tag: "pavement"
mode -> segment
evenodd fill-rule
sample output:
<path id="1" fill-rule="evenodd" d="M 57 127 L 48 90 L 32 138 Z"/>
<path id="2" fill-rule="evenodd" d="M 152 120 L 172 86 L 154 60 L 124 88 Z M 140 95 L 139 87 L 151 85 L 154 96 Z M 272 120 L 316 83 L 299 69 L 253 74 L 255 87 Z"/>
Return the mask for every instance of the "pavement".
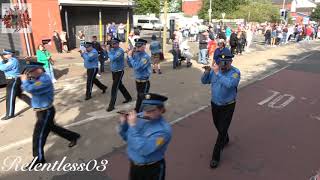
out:
<path id="1" fill-rule="evenodd" d="M 237 108 L 231 129 L 231 143 L 224 153 L 221 167 L 216 171 L 208 170 L 208 160 L 216 134 L 211 123 L 211 116 L 208 108 L 210 96 L 210 87 L 201 85 L 200 80 L 202 72 L 201 66 L 194 63 L 193 67 L 188 69 L 184 67 L 178 70 L 172 70 L 170 61 L 162 64 L 164 75 L 153 75 L 151 82 L 151 92 L 157 92 L 169 96 L 166 117 L 171 123 L 175 123 L 174 127 L 174 137 L 167 154 L 168 170 L 168 179 L 211 179 L 215 177 L 219 179 L 234 179 L 238 176 L 242 179 L 280 179 L 284 177 L 294 179 L 308 179 L 319 167 L 317 153 L 319 149 L 313 138 L 318 136 L 316 129 L 320 112 L 316 108 L 319 102 L 315 100 L 317 89 L 318 70 L 319 40 L 310 44 L 304 43 L 290 45 L 278 48 L 269 48 L 262 51 L 253 52 L 234 58 L 234 65 L 240 69 L 242 73 L 241 86 Z M 82 59 L 75 56 L 69 61 L 76 61 L 59 67 L 67 69 L 56 85 L 56 97 L 55 104 L 57 111 L 56 122 L 70 129 L 81 133 L 82 137 L 76 147 L 69 149 L 66 141 L 50 134 L 46 147 L 46 159 L 50 162 L 61 161 L 65 155 L 68 162 L 88 162 L 93 159 L 107 159 L 109 163 L 106 171 L 102 172 L 28 172 L 0 171 L 0 179 L 90 179 L 127 179 L 127 173 L 128 163 L 124 155 L 124 144 L 117 134 L 117 116 L 116 112 L 106 113 L 105 108 L 110 99 L 110 88 L 105 96 L 95 89 L 92 100 L 84 102 L 85 72 L 82 67 L 75 64 Z M 28 110 L 22 102 L 18 101 L 17 108 L 21 112 L 13 121 L 0 122 L 0 167 L 8 156 L 18 156 L 22 158 L 21 163 L 27 163 L 32 159 L 31 146 L 31 138 L 35 119 L 33 110 Z M 135 87 L 131 69 L 127 69 L 124 78 L 124 84 L 135 98 Z M 104 84 L 111 85 L 111 72 L 106 72 L 100 79 Z M 133 109 L 134 102 L 126 105 L 117 104 L 116 110 Z M 4 113 L 4 99 L 0 104 L 0 114 Z M 280 110 L 273 108 L 281 105 L 285 107 Z M 124 98 L 119 94 L 118 103 Z M 298 62 L 313 62 L 307 65 Z M 267 101 L 271 94 L 275 96 Z"/>

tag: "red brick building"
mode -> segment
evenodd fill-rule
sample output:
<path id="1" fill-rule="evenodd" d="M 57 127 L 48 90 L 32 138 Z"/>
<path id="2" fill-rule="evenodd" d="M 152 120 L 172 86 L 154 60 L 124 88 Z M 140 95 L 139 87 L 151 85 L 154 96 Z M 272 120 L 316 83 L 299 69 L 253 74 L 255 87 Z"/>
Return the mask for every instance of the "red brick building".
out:
<path id="1" fill-rule="evenodd" d="M 202 6 L 202 1 L 200 0 L 183 0 L 182 3 L 182 11 L 183 11 L 185 15 L 189 16 L 193 16 L 197 15 L 200 10 Z"/>
<path id="2" fill-rule="evenodd" d="M 100 32 L 99 23 L 99 15 L 101 15 L 102 23 L 102 33 L 105 35 L 107 23 L 115 22 L 117 24 L 122 23 L 126 23 L 128 12 L 129 12 L 130 21 L 132 22 L 132 14 L 133 2 L 129 0 L 50 0 L 20 0 L 21 3 L 30 3 L 31 7 L 31 17 L 32 29 L 31 33 L 22 33 L 18 34 L 6 33 L 0 33 L 0 49 L 9 48 L 18 52 L 17 55 L 35 55 L 37 47 L 44 39 L 52 39 L 53 35 L 53 31 L 61 32 L 62 30 L 66 32 L 69 38 L 69 46 L 72 48 L 78 47 L 79 41 L 78 43 L 77 36 L 79 30 L 84 31 L 87 37 L 87 41 L 91 40 L 90 37 L 94 35 L 99 36 Z M 55 52 L 55 47 L 53 41 L 46 46 L 51 52 Z M 18 0 L 2 0 L 1 3 L 19 3 Z"/>

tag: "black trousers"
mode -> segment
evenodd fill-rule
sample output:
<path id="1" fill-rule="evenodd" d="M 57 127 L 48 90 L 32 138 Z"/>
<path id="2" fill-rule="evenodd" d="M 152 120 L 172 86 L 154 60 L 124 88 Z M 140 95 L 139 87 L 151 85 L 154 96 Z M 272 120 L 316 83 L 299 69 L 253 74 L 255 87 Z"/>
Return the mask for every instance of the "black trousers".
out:
<path id="1" fill-rule="evenodd" d="M 138 82 L 136 81 L 137 98 L 135 110 L 137 112 L 141 112 L 141 106 L 142 102 L 144 99 L 145 98 L 144 95 L 149 92 L 150 88 L 150 82 L 149 80 L 145 82 Z"/>
<path id="2" fill-rule="evenodd" d="M 165 174 L 166 169 L 165 160 L 161 160 L 156 163 L 151 165 L 139 166 L 135 165 L 132 161 L 130 164 L 130 167 L 129 180 L 165 180 Z"/>
<path id="3" fill-rule="evenodd" d="M 100 68 L 100 73 L 105 72 L 105 62 L 106 60 L 105 59 L 100 56 L 102 55 L 99 56 Z"/>
<path id="4" fill-rule="evenodd" d="M 242 54 L 242 43 L 238 43 L 237 46 L 237 54 Z"/>
<path id="5" fill-rule="evenodd" d="M 118 88 L 120 91 L 123 95 L 126 100 L 132 99 L 131 95 L 129 93 L 125 87 L 122 82 L 123 74 L 124 76 L 124 71 L 121 71 L 117 72 L 112 72 L 113 83 L 112 86 L 111 95 L 111 99 L 109 105 L 109 107 L 114 107 L 117 97 Z"/>
<path id="6" fill-rule="evenodd" d="M 236 52 L 237 46 L 231 46 L 231 52 L 233 55 L 237 53 Z"/>
<path id="7" fill-rule="evenodd" d="M 55 115 L 55 109 L 56 108 L 52 107 L 46 110 L 40 111 L 36 111 L 37 121 L 34 128 L 33 135 L 33 155 L 34 157 L 38 157 L 38 161 L 42 162 L 45 161 L 44 152 L 44 147 L 48 136 L 50 132 L 51 131 L 58 135 L 59 136 L 70 141 L 74 140 L 80 136 L 79 134 L 68 130 L 62 127 L 55 125 L 54 119 Z"/>
<path id="8" fill-rule="evenodd" d="M 21 84 L 21 79 L 19 78 L 15 78 L 13 79 L 9 79 L 7 80 L 6 95 L 6 116 L 9 117 L 13 117 L 15 113 L 15 105 L 16 97 L 18 97 L 30 106 L 31 102 L 31 101 L 30 97 L 22 93 Z"/>
<path id="9" fill-rule="evenodd" d="M 213 150 L 212 160 L 216 160 L 219 161 L 220 159 L 221 152 L 223 149 L 225 145 L 229 140 L 228 131 L 233 115 L 236 103 L 234 103 L 227 105 L 223 106 L 219 106 L 211 102 L 212 112 L 213 122 L 218 132 L 218 136 Z"/>
<path id="10" fill-rule="evenodd" d="M 98 68 L 94 68 L 92 69 L 87 69 L 87 84 L 86 93 L 86 97 L 91 97 L 93 85 L 94 83 L 99 89 L 103 90 L 107 88 L 107 87 L 100 82 L 96 77 L 96 76 L 98 72 Z"/>

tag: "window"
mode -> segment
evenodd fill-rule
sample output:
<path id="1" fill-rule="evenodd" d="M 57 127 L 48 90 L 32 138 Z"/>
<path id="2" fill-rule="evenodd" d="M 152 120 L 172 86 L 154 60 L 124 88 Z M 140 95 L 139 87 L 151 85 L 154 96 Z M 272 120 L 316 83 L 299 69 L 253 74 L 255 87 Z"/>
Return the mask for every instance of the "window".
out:
<path id="1" fill-rule="evenodd" d="M 138 20 L 138 23 L 149 23 L 149 20 Z"/>

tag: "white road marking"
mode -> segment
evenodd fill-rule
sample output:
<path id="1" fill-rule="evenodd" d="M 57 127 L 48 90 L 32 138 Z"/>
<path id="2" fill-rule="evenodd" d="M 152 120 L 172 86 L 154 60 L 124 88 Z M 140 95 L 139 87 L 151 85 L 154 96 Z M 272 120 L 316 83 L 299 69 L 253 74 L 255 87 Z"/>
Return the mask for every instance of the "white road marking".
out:
<path id="1" fill-rule="evenodd" d="M 270 91 L 274 94 L 269 97 L 258 103 L 258 105 L 262 105 L 261 106 L 270 101 L 274 98 L 279 94 L 281 93 L 276 91 L 270 90 Z"/>
<path id="2" fill-rule="evenodd" d="M 279 72 L 289 67 L 291 64 L 289 64 L 287 65 L 282 68 L 280 68 L 280 69 L 273 72 L 269 74 L 265 75 L 265 76 L 258 79 L 260 81 L 265 79 L 266 78 L 278 73 Z M 309 54 L 298 59 L 293 61 L 294 62 L 299 62 L 306 59 L 307 58 L 317 53 L 315 52 L 310 54 Z M 289 63 L 291 63 L 290 61 Z"/>
<path id="3" fill-rule="evenodd" d="M 281 95 L 279 96 L 268 104 L 268 107 L 278 109 L 282 109 L 288 105 L 293 101 L 294 101 L 295 97 L 291 95 L 287 94 L 283 94 L 285 95 Z M 288 97 L 288 99 L 281 104 L 279 105 L 275 105 L 285 97 Z"/>
<path id="4" fill-rule="evenodd" d="M 320 121 L 320 116 L 317 116 L 312 114 L 311 113 L 310 118 Z"/>

